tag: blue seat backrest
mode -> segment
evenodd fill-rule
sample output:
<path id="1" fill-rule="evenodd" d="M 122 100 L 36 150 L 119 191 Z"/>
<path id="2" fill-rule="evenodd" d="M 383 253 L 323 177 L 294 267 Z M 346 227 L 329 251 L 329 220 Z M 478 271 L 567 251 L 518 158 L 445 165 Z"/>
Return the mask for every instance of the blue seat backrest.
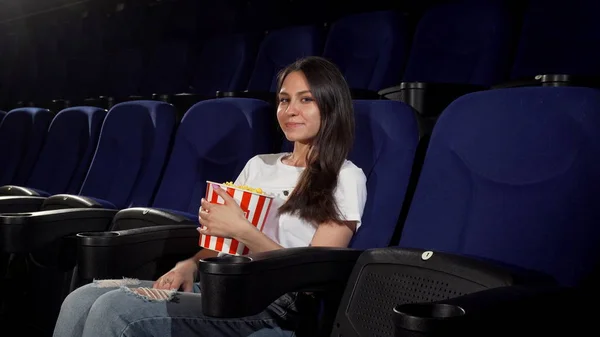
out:
<path id="1" fill-rule="evenodd" d="M 76 194 L 80 189 L 86 175 L 97 145 L 101 127 L 106 115 L 106 110 L 95 107 L 71 107 L 63 110 L 57 114 L 50 125 L 47 135 L 46 140 L 31 176 L 26 183 L 27 187 L 34 188 L 47 195 L 63 193 Z"/>
<path id="2" fill-rule="evenodd" d="M 355 111 L 356 131 L 355 143 L 349 156 L 350 160 L 364 171 L 367 178 L 367 201 L 362 219 L 362 224 L 351 242 L 352 248 L 363 249 L 388 246 L 396 227 L 409 181 L 415 154 L 419 139 L 418 128 L 413 110 L 409 106 L 397 101 L 376 100 L 372 101 L 356 100 L 354 106 Z"/>
<path id="3" fill-rule="evenodd" d="M 0 157 L 3 161 L 0 165 L 0 186 L 9 184 L 23 186 L 29 177 L 41 150 L 50 124 L 54 115 L 48 109 L 34 108 L 18 108 L 8 112 L 0 125 Z"/>
<path id="4" fill-rule="evenodd" d="M 334 62 L 340 69 L 344 75 L 350 87 L 356 89 L 365 89 L 375 91 L 398 84 L 401 79 L 401 73 L 404 68 L 409 46 L 407 25 L 404 18 L 394 11 L 379 11 L 375 12 L 357 14 L 341 18 L 332 25 L 326 40 L 323 56 Z"/>
<path id="5" fill-rule="evenodd" d="M 111 59 L 108 64 L 108 77 L 110 84 L 111 95 L 121 98 L 139 94 L 140 92 L 144 71 L 144 55 L 140 49 L 136 48 L 126 48 L 121 50 L 120 50 L 110 57 Z"/>
<path id="6" fill-rule="evenodd" d="M 190 53 L 188 42 L 184 39 L 169 39 L 157 45 L 149 56 L 149 60 L 145 70 L 144 80 L 142 86 L 141 93 L 145 95 L 150 95 L 155 93 L 162 94 L 174 94 L 187 91 L 189 85 L 188 80 L 189 69 L 188 65 Z"/>
<path id="7" fill-rule="evenodd" d="M 408 82 L 418 81 L 440 83 L 457 83 L 489 86 L 503 81 L 509 76 L 514 40 L 514 18 L 508 5 L 503 0 L 481 1 L 477 0 L 438 5 L 428 10 L 420 20 L 413 38 L 413 43 L 403 79 Z"/>
<path id="8" fill-rule="evenodd" d="M 275 92 L 277 84 L 277 76 L 281 69 L 303 57 L 321 55 L 324 41 L 323 31 L 319 26 L 295 26 L 272 31 L 265 37 L 260 46 L 256 61 L 247 89 L 252 91 Z"/>
<path id="9" fill-rule="evenodd" d="M 565 285 L 573 285 L 592 268 L 600 250 L 600 159 L 600 113 L 600 92 L 586 88 L 566 87 L 560 88 L 535 87 L 497 90 L 466 95 L 453 102 L 445 111 L 435 126 L 419 181 L 404 228 L 400 242 L 400 246 L 435 250 L 478 257 L 549 274 Z"/>
<path id="10" fill-rule="evenodd" d="M 40 101 L 49 101 L 63 95 L 66 87 L 66 68 L 68 60 L 64 54 L 60 39 L 61 32 L 59 26 L 47 26 L 44 30 L 40 30 L 34 35 L 33 40 L 35 47 L 35 53 L 37 73 L 37 83 L 30 95 Z"/>
<path id="11" fill-rule="evenodd" d="M 131 101 L 115 105 L 108 113 L 103 124 L 97 149 L 85 180 L 79 194 L 85 196 L 107 201 L 113 204 L 119 209 L 136 206 L 147 206 L 151 203 L 155 189 L 158 184 L 169 150 L 176 123 L 176 112 L 173 106 L 164 102 L 152 101 Z"/>
<path id="12" fill-rule="evenodd" d="M 569 1 L 567 6 L 564 1 L 552 0 L 531 0 L 524 19 L 521 36 L 514 60 L 511 78 L 516 79 L 531 77 L 542 74 L 600 75 L 600 50 L 594 47 L 600 43 L 600 22 L 597 17 L 600 10 L 600 2 L 593 0 L 579 0 Z M 561 24 L 549 24 L 552 22 Z"/>
<path id="13" fill-rule="evenodd" d="M 195 65 L 192 83 L 192 91 L 199 94 L 210 96 L 214 96 L 217 91 L 240 91 L 246 89 L 254 64 L 258 50 L 260 38 L 254 34 L 230 34 L 232 35 L 218 36 L 208 40 L 203 46 L 199 54 L 198 58 L 194 60 Z"/>
<path id="14" fill-rule="evenodd" d="M 270 148 L 269 130 L 273 109 L 264 101 L 252 99 L 234 98 L 225 98 L 203 101 L 190 108 L 183 118 L 177 132 L 173 149 L 167 167 L 156 196 L 153 206 L 157 208 L 165 208 L 197 215 L 201 197 L 205 196 L 207 180 L 218 182 L 233 181 L 239 174 L 249 159 L 258 154 L 267 153 Z"/>

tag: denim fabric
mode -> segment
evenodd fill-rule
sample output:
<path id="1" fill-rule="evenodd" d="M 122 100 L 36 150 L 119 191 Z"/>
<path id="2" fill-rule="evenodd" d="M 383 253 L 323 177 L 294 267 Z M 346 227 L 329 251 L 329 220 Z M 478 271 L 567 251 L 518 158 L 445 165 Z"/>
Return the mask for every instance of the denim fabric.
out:
<path id="1" fill-rule="evenodd" d="M 259 314 L 251 317 L 226 319 L 203 316 L 201 306 L 201 294 L 199 286 L 195 284 L 193 293 L 176 292 L 136 291 L 136 288 L 152 288 L 152 281 L 125 280 L 109 283 L 101 281 L 80 287 L 67 296 L 63 303 L 54 331 L 54 337 L 82 336 L 86 337 L 109 336 L 127 337 L 158 336 L 193 336 L 197 337 L 240 336 L 247 337 L 296 336 L 295 331 L 306 319 L 308 311 L 312 317 L 315 311 L 301 309 L 318 307 L 308 296 L 291 293 L 284 295 Z"/>

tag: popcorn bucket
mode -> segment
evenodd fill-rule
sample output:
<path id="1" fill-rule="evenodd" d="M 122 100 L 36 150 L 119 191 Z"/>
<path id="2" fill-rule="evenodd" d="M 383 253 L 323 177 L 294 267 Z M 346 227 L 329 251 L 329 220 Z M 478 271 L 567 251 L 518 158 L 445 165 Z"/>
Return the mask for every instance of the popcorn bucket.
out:
<path id="1" fill-rule="evenodd" d="M 251 191 L 234 186 L 207 181 L 207 186 L 205 199 L 210 203 L 219 204 L 223 204 L 224 200 L 213 190 L 212 184 L 217 185 L 228 193 L 240 206 L 249 222 L 259 230 L 262 231 L 264 225 L 271 207 L 273 197 Z M 245 255 L 249 253 L 249 249 L 242 243 L 232 238 L 224 238 L 200 234 L 199 246 L 215 251 L 233 255 Z"/>

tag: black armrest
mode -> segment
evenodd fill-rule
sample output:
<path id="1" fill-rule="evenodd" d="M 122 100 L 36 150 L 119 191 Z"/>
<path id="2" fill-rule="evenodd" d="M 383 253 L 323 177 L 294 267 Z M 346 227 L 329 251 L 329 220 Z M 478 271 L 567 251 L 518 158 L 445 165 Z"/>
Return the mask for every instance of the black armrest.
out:
<path id="1" fill-rule="evenodd" d="M 9 213 L 36 212 L 40 210 L 43 203 L 47 198 L 38 196 L 0 196 L 0 214 Z"/>
<path id="2" fill-rule="evenodd" d="M 184 225 L 197 227 L 198 223 L 196 218 L 192 219 L 181 215 L 164 210 L 144 207 L 131 207 L 133 208 L 124 209 L 118 212 L 115 216 L 111 230 L 116 231 L 148 227 L 159 226 L 163 226 Z"/>
<path id="3" fill-rule="evenodd" d="M 492 89 L 502 89 L 511 88 L 522 87 L 541 86 L 541 82 L 539 80 L 537 76 L 533 78 L 521 79 L 506 81 L 492 86 Z"/>
<path id="4" fill-rule="evenodd" d="M 587 76 L 579 75 L 557 74 L 545 74 L 541 75 L 536 75 L 535 77 L 508 81 L 492 86 L 492 89 L 498 89 L 519 87 L 532 86 L 576 86 L 596 88 L 600 87 L 600 76 Z"/>
<path id="5" fill-rule="evenodd" d="M 570 314 L 573 319 L 580 314 L 574 305 L 578 299 L 574 292 L 570 289 L 557 286 L 531 286 L 517 285 L 490 289 L 441 301 L 425 303 L 410 303 L 398 305 L 393 309 L 394 315 L 395 336 L 412 336 L 417 333 L 421 336 L 437 336 L 440 332 L 444 335 L 476 336 L 495 335 L 501 332 L 507 335 L 523 335 L 524 330 L 538 336 L 544 328 L 549 332 L 558 328 L 559 322 L 573 327 L 576 323 L 565 320 Z"/>
<path id="6" fill-rule="evenodd" d="M 378 92 L 365 89 L 362 89 L 350 88 L 352 99 L 357 100 L 377 100 L 382 98 L 382 97 Z"/>
<path id="7" fill-rule="evenodd" d="M 60 112 L 60 111 L 69 107 L 69 101 L 65 99 L 55 99 L 51 101 L 48 108 L 52 111 L 56 113 Z"/>
<path id="8" fill-rule="evenodd" d="M 0 196 L 41 196 L 36 190 L 29 188 L 20 186 L 10 185 L 6 185 L 4 186 L 0 186 Z"/>
<path id="9" fill-rule="evenodd" d="M 296 291 L 325 291 L 331 288 L 344 289 L 346 283 L 354 265 L 362 251 L 350 249 L 319 247 L 302 247 L 285 249 L 243 256 L 229 256 L 209 258 L 199 262 L 199 272 L 200 286 L 203 291 L 202 306 L 205 315 L 216 317 L 242 317 L 257 314 L 278 298 L 286 293 Z"/>
<path id="10" fill-rule="evenodd" d="M 201 101 L 209 99 L 214 99 L 215 97 L 199 94 L 195 93 L 191 93 L 183 92 L 185 93 L 180 93 L 172 95 L 160 95 L 158 96 L 160 100 L 164 100 L 169 103 L 182 102 L 193 102 L 194 104 Z"/>
<path id="11" fill-rule="evenodd" d="M 114 98 L 107 96 L 101 96 L 97 97 L 93 97 L 84 99 L 84 103 L 85 105 L 98 107 L 106 109 L 110 109 L 115 104 L 114 99 Z"/>
<path id="12" fill-rule="evenodd" d="M 43 248 L 65 237 L 86 231 L 99 231 L 108 229 L 111 222 L 117 211 L 108 209 L 98 209 L 77 208 L 73 209 L 62 209 L 47 211 L 43 211 L 28 213 L 18 213 L 12 214 L 8 213 L 0 215 L 0 247 L 6 252 L 12 253 L 29 252 Z"/>
<path id="13" fill-rule="evenodd" d="M 150 100 L 152 99 L 152 95 L 147 96 L 137 95 L 131 95 L 127 96 L 112 96 L 105 98 L 112 102 L 113 105 L 120 103 L 139 100 Z"/>
<path id="14" fill-rule="evenodd" d="M 240 91 L 230 92 L 216 91 L 216 98 L 234 97 L 245 98 L 252 98 L 262 100 L 274 104 L 276 100 L 276 94 L 271 92 L 257 91 Z"/>
<path id="15" fill-rule="evenodd" d="M 198 224 L 191 225 L 172 225 L 148 227 L 116 231 L 102 232 L 90 232 L 77 234 L 78 241 L 77 256 L 79 277 L 86 279 L 109 278 L 119 278 L 125 275 L 149 262 L 155 261 L 166 256 L 176 256 L 177 260 L 191 257 L 201 249 L 198 245 L 199 234 L 196 229 Z"/>
<path id="16" fill-rule="evenodd" d="M 106 206 L 93 199 L 88 197 L 75 195 L 65 194 L 59 194 L 46 198 L 42 205 L 41 209 L 45 211 L 50 210 L 62 209 L 69 208 L 106 208 Z"/>
<path id="17" fill-rule="evenodd" d="M 211 97 L 204 95 L 192 93 L 179 93 L 174 95 L 168 94 L 156 95 L 153 100 L 158 100 L 166 102 L 171 104 L 176 107 L 180 114 L 182 115 L 194 105 L 199 102 L 209 99 L 213 99 L 216 97 Z"/>
<path id="18" fill-rule="evenodd" d="M 468 93 L 489 89 L 489 87 L 477 85 L 452 83 L 437 83 L 415 82 L 403 82 L 400 85 L 380 90 L 379 94 L 385 98 L 393 100 L 399 100 L 411 106 L 421 115 L 425 117 L 436 117 L 453 101 L 459 97 Z"/>

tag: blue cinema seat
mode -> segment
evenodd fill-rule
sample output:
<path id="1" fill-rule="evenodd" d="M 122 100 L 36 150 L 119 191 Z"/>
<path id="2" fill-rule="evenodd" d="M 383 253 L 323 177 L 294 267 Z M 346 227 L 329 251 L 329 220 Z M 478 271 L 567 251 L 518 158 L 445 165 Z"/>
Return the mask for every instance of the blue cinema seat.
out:
<path id="1" fill-rule="evenodd" d="M 45 198 L 51 195 L 62 193 L 74 194 L 78 192 L 86 175 L 97 146 L 101 127 L 107 112 L 103 109 L 92 107 L 74 107 L 63 110 L 56 115 L 50 124 L 45 141 L 31 175 L 23 186 L 13 185 L 0 186 L 0 213 L 7 213 L 28 212 L 38 210 Z M 41 198 L 30 198 L 36 196 Z"/>

